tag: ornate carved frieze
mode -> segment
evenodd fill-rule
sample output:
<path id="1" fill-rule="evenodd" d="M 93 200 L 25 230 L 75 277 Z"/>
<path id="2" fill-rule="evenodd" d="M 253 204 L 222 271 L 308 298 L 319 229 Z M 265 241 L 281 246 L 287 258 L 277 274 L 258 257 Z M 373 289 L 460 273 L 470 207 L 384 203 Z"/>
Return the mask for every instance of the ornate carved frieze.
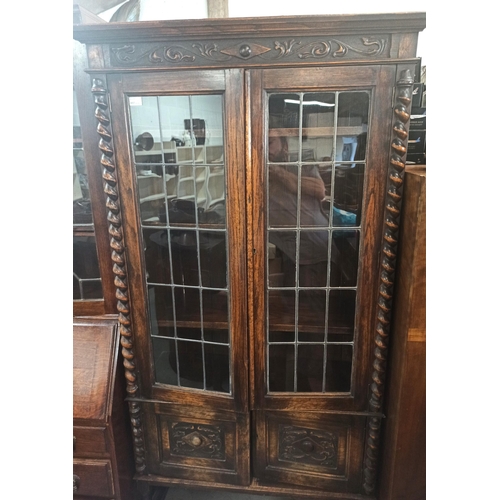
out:
<path id="1" fill-rule="evenodd" d="M 285 425 L 280 425 L 279 430 L 279 452 L 278 456 L 279 460 L 284 461 L 318 465 L 333 469 L 337 469 L 338 459 L 338 435 L 330 432 L 297 427 Z"/>
<path id="2" fill-rule="evenodd" d="M 222 428 L 218 426 L 200 424 L 184 423 L 179 423 L 173 422 L 170 427 L 170 450 L 173 455 L 179 455 L 191 457 L 225 460 L 224 438 L 224 434 Z"/>
<path id="3" fill-rule="evenodd" d="M 127 383 L 126 389 L 129 396 L 133 397 L 137 396 L 138 388 L 133 346 L 127 277 L 127 272 L 125 260 L 125 246 L 123 240 L 122 218 L 118 192 L 112 132 L 110 125 L 108 94 L 104 78 L 94 78 L 92 82 L 92 91 L 96 107 L 94 112 L 98 123 L 97 132 L 100 138 L 99 143 L 104 191 L 106 195 L 107 219 L 109 223 L 108 229 L 112 254 L 114 281 L 116 292 L 120 339 Z M 145 454 L 141 415 L 141 410 L 137 402 L 129 402 L 129 409 L 132 426 L 136 468 L 139 473 L 143 473 L 145 469 Z"/>
<path id="4" fill-rule="evenodd" d="M 390 161 L 388 175 L 384 220 L 384 229 L 377 320 L 372 381 L 370 388 L 369 411 L 377 413 L 381 412 L 383 402 L 391 312 L 396 263 L 397 248 L 403 184 L 408 137 L 408 133 L 413 85 L 413 80 L 410 70 L 404 70 L 401 75 L 396 87 Z M 368 421 L 368 432 L 365 449 L 364 474 L 364 489 L 367 494 L 373 493 L 375 489 L 376 472 L 379 450 L 381 419 L 377 417 L 370 417 Z"/>
<path id="5" fill-rule="evenodd" d="M 311 59 L 339 59 L 388 57 L 388 37 L 347 37 L 346 41 L 337 38 L 317 39 L 310 38 L 281 40 L 271 39 L 260 40 L 259 42 L 245 41 L 233 43 L 227 40 L 220 40 L 208 43 L 198 42 L 193 43 L 185 42 L 161 44 L 153 44 L 141 43 L 125 45 L 111 45 L 111 66 L 164 66 L 179 65 L 183 66 L 193 64 L 198 65 L 220 63 L 227 65 L 236 63 L 243 60 L 252 60 L 257 63 L 266 61 L 290 59 L 296 61 Z"/>

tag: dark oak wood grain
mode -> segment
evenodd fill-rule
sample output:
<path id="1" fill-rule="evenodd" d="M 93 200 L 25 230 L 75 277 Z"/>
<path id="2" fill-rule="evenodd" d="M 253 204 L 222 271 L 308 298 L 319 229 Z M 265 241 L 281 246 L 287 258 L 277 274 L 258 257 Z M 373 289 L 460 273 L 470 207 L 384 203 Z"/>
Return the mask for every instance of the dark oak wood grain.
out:
<path id="1" fill-rule="evenodd" d="M 390 350 L 386 410 L 387 418 L 384 423 L 384 444 L 382 458 L 380 493 L 381 500 L 423 500 L 426 496 L 426 380 L 425 372 L 426 344 L 426 166 L 407 166 L 404 186 L 405 194 L 402 209 L 398 268 L 391 346 Z"/>
<path id="2" fill-rule="evenodd" d="M 128 407 L 125 401 L 123 366 L 119 353 L 118 323 L 115 315 L 97 317 L 75 318 L 73 325 L 73 458 L 73 473 L 77 478 L 75 495 L 104 497 L 119 500 L 133 500 L 135 496 L 135 486 L 133 482 L 134 466 L 132 448 L 132 438 L 129 424 Z"/>

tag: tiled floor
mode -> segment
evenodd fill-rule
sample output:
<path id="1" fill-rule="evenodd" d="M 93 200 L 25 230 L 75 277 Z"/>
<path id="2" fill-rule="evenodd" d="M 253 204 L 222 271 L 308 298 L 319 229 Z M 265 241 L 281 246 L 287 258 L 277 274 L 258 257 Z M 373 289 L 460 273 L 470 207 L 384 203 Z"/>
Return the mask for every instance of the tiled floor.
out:
<path id="1" fill-rule="evenodd" d="M 189 489 L 175 488 L 170 488 L 164 500 L 263 500 L 261 499 L 270 500 L 288 500 L 288 497 L 282 497 L 254 495 L 237 493 Z"/>

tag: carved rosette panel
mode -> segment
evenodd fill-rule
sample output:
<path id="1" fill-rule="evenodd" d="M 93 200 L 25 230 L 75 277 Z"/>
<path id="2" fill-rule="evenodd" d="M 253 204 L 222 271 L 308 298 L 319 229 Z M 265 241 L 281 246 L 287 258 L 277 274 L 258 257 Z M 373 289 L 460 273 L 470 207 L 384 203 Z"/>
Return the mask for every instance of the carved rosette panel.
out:
<path id="1" fill-rule="evenodd" d="M 384 218 L 384 229 L 378 307 L 372 382 L 370 388 L 369 411 L 377 413 L 381 412 L 383 400 L 387 359 L 387 354 L 395 273 L 402 194 L 407 146 L 413 84 L 413 80 L 410 70 L 404 70 L 401 74 L 396 88 L 391 146 L 391 151 Z M 378 458 L 381 424 L 381 418 L 371 416 L 368 420 L 368 432 L 365 450 L 364 473 L 364 489 L 367 494 L 373 493 L 375 489 L 376 470 Z"/>
<path id="2" fill-rule="evenodd" d="M 185 423 L 172 423 L 170 429 L 170 449 L 172 454 L 190 457 L 214 459 L 221 460 L 225 460 L 224 437 L 223 430 L 219 426 Z"/>
<path id="3" fill-rule="evenodd" d="M 143 43 L 111 46 L 111 66 L 166 66 L 177 65 L 188 66 L 192 63 L 198 65 L 206 63 L 220 63 L 226 65 L 236 64 L 243 60 L 268 61 L 286 59 L 292 59 L 297 61 L 309 59 L 339 59 L 388 57 L 388 37 L 350 37 L 346 40 L 331 38 L 323 39 L 315 38 L 280 40 L 270 39 L 232 43 L 227 40 L 220 40 L 208 43 L 201 42 L 191 43 L 151 44 Z"/>
<path id="4" fill-rule="evenodd" d="M 106 195 L 107 219 L 109 223 L 108 228 L 112 253 L 114 280 L 116 288 L 116 294 L 121 347 L 124 360 L 125 374 L 127 384 L 126 389 L 129 396 L 133 397 L 137 395 L 138 387 L 134 358 L 133 341 L 131 326 L 126 264 L 125 260 L 121 212 L 119 200 L 112 135 L 110 123 L 108 96 L 104 78 L 94 78 L 92 82 L 92 92 L 94 96 L 95 107 L 95 116 L 98 122 L 97 131 L 100 138 L 99 143 L 104 191 Z M 136 468 L 139 473 L 145 472 L 145 460 L 144 441 L 141 417 L 141 410 L 137 402 L 129 402 L 129 408 L 132 426 Z"/>
<path id="5" fill-rule="evenodd" d="M 278 456 L 279 460 L 283 461 L 317 465 L 333 469 L 337 469 L 338 459 L 338 435 L 330 432 L 316 430 L 284 425 L 280 425 L 279 430 L 279 452 Z"/>

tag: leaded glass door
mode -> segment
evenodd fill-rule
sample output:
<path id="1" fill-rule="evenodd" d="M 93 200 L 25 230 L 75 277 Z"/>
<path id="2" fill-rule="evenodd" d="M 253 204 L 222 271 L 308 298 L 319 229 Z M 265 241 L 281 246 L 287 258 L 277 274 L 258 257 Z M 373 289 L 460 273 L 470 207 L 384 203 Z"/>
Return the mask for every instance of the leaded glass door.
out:
<path id="1" fill-rule="evenodd" d="M 261 115 L 253 112 L 252 140 L 263 145 L 262 149 L 253 153 L 252 164 L 260 167 L 253 172 L 253 205 L 263 206 L 262 225 L 253 229 L 253 246 L 256 250 L 253 266 L 255 283 L 263 286 L 254 288 L 255 315 L 258 319 L 253 325 L 255 353 L 254 409 L 364 410 L 367 404 L 377 284 L 377 261 L 380 248 L 378 239 L 380 214 L 383 208 L 388 150 L 382 139 L 390 120 L 391 107 L 387 83 L 391 81 L 394 70 L 373 65 L 355 69 L 319 68 L 295 70 L 292 75 L 287 69 L 253 71 L 250 85 L 254 108 L 265 110 Z"/>
<path id="2" fill-rule="evenodd" d="M 109 77 L 115 123 L 127 123 L 126 134 L 117 134 L 119 157 L 120 189 L 127 192 L 127 204 L 123 204 L 126 240 L 128 245 L 129 273 L 137 356 L 143 369 L 141 375 L 141 393 L 145 398 L 197 406 L 213 404 L 215 408 L 244 410 L 248 405 L 246 362 L 245 245 L 243 99 L 242 71 L 237 70 L 221 71 L 194 71 Z"/>

